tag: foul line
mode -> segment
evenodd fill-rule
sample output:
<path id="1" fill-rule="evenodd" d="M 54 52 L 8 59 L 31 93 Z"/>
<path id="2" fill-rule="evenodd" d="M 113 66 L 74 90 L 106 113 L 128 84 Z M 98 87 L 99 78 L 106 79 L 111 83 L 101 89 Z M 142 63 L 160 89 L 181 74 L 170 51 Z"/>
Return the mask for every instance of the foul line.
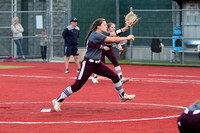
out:
<path id="1" fill-rule="evenodd" d="M 169 83 L 187 83 L 196 84 L 200 84 L 200 80 L 192 80 L 178 79 L 168 79 L 154 78 L 131 78 L 130 81 L 137 81 L 152 82 L 161 82 L 166 83 L 164 82 Z"/>
<path id="2" fill-rule="evenodd" d="M 0 76 L 9 77 L 23 77 L 28 78 L 26 77 L 31 78 L 65 78 L 63 77 L 48 76 L 38 76 L 24 75 L 12 75 L 0 74 Z"/>
<path id="3" fill-rule="evenodd" d="M 54 122 L 24 122 L 18 121 L 8 122 L 0 121 L 0 124 L 82 124 L 99 123 L 107 123 L 124 122 L 129 122 L 140 121 L 155 120 L 159 120 L 173 118 L 179 117 L 181 115 L 175 115 L 171 116 L 157 117 L 152 118 L 148 118 L 132 119 L 115 120 L 107 120 L 85 121 L 74 121 Z M 112 102 L 66 102 L 64 103 L 79 104 L 111 104 L 127 104 L 138 105 L 142 105 L 157 106 L 166 107 L 179 108 L 184 109 L 187 107 L 172 105 L 157 104 L 145 103 L 128 103 Z M 0 103 L 1 104 L 35 104 L 42 103 L 40 104 L 49 103 L 51 102 L 6 102 L 4 103 Z"/>
<path id="4" fill-rule="evenodd" d="M 129 81 L 144 82 L 153 82 L 168 83 L 184 83 L 189 84 L 187 83 L 194 84 L 200 84 L 200 80 L 191 80 L 177 79 L 168 79 L 154 78 L 129 78 Z M 105 77 L 101 77 L 99 78 L 98 76 L 98 80 L 111 80 Z M 76 77 L 71 77 L 71 79 L 76 79 Z M 88 78 L 90 79 L 94 78 L 92 77 Z"/>
<path id="5" fill-rule="evenodd" d="M 187 77 L 196 78 L 200 78 L 200 76 L 196 76 L 184 75 L 166 75 L 154 74 L 150 74 L 147 76 L 155 76 L 168 77 Z"/>
<path id="6" fill-rule="evenodd" d="M 169 83 L 184 83 L 189 84 L 187 83 L 194 84 L 200 84 L 200 80 L 192 80 L 186 79 L 188 80 L 184 79 L 169 79 L 153 78 L 129 78 L 129 81 L 148 82 L 154 82 Z M 5 77 L 18 77 L 33 78 L 54 78 L 52 79 L 59 78 L 57 79 L 63 78 L 67 78 L 65 77 L 48 76 L 40 76 L 24 75 L 14 75 L 0 74 L 0 76 Z M 149 74 L 149 76 L 161 76 L 165 77 L 169 76 L 174 77 L 191 77 L 193 76 L 177 75 L 163 75 Z M 98 77 L 99 80 L 111 80 L 105 77 Z M 76 77 L 70 77 L 70 79 L 76 79 Z M 92 79 L 92 77 L 89 77 L 89 79 Z M 195 76 L 193 77 L 197 77 L 199 76 Z"/>

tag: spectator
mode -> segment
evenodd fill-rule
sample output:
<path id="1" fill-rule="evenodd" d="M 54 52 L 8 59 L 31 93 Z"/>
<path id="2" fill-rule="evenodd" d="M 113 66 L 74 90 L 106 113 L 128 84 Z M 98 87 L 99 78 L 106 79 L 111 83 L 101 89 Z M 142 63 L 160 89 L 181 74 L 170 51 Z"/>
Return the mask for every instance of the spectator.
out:
<path id="1" fill-rule="evenodd" d="M 46 29 L 43 29 L 41 33 L 42 34 L 37 34 L 35 35 L 41 37 L 40 43 L 41 53 L 42 58 L 45 63 L 46 59 L 47 47 L 47 40 Z"/>
<path id="2" fill-rule="evenodd" d="M 13 39 L 17 47 L 17 54 L 16 58 L 23 57 L 21 58 L 25 59 L 24 52 L 23 54 L 22 46 L 21 46 L 23 41 L 23 37 L 22 32 L 24 32 L 24 30 L 22 26 L 19 22 L 19 18 L 18 17 L 14 17 L 13 20 L 13 22 L 11 26 L 11 30 L 13 34 Z"/>
<path id="3" fill-rule="evenodd" d="M 78 42 L 79 32 L 80 30 L 78 26 L 77 25 L 77 20 L 78 22 L 77 18 L 72 18 L 71 22 L 70 20 L 71 25 L 67 26 L 64 30 L 62 34 L 63 39 L 65 40 L 64 47 L 64 55 L 66 56 L 65 61 L 65 73 L 69 73 L 69 68 L 68 70 L 70 56 L 73 55 L 75 62 L 75 63 L 77 67 L 77 72 L 81 71 L 80 70 L 80 67 L 78 55 L 79 55 L 78 50 Z"/>

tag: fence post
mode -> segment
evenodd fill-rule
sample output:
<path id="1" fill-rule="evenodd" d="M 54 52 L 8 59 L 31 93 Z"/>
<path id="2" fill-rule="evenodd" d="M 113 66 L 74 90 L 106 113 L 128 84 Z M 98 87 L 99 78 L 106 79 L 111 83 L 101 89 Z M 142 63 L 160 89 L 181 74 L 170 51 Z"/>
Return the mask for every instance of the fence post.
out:
<path id="1" fill-rule="evenodd" d="M 12 1 L 11 6 L 11 25 L 12 23 L 12 19 L 17 16 L 17 12 L 16 14 L 17 8 L 17 0 L 12 0 L 11 3 Z M 14 42 L 12 37 L 11 40 L 11 56 L 16 57 L 16 45 L 14 45 Z"/>
<path id="2" fill-rule="evenodd" d="M 53 1 L 51 0 L 49 2 L 49 7 L 46 11 L 46 18 L 47 22 L 46 20 L 47 29 L 46 27 L 47 31 L 47 41 L 48 39 L 47 44 L 47 60 L 48 62 L 52 59 L 53 55 L 53 38 L 52 40 L 53 36 L 53 20 L 52 16 L 53 12 L 52 9 L 53 5 Z"/>
<path id="3" fill-rule="evenodd" d="M 47 9 L 45 13 L 46 13 L 46 25 L 47 37 L 47 41 L 48 39 L 47 44 L 47 53 L 46 54 L 47 60 L 49 63 L 49 52 L 50 54 L 49 50 L 50 52 L 49 46 L 50 44 L 49 39 L 50 41 L 49 36 L 49 10 Z"/>
<path id="4" fill-rule="evenodd" d="M 67 21 L 66 25 L 67 27 L 70 23 L 71 15 L 71 0 L 67 0 L 67 11 L 66 9 L 67 13 L 67 18 L 66 23 Z"/>
<path id="5" fill-rule="evenodd" d="M 116 29 L 119 29 L 120 25 L 119 24 L 119 0 L 116 0 Z"/>
<path id="6" fill-rule="evenodd" d="M 181 12 L 183 13 L 181 13 L 182 17 L 182 64 L 184 64 L 184 59 L 185 61 L 184 56 L 185 58 L 184 53 L 184 39 L 185 41 L 184 36 L 184 26 L 185 28 L 184 23 L 184 11 L 183 8 Z"/>
<path id="7" fill-rule="evenodd" d="M 130 57 L 130 63 L 134 62 L 132 61 L 133 59 L 132 60 L 133 53 L 132 49 L 133 45 L 132 47 L 133 43 L 131 40 L 130 45 L 130 51 L 131 49 L 130 54 L 131 54 Z M 133 34 L 132 29 L 132 27 L 130 27 L 130 34 Z M 132 9 L 134 8 L 130 7 L 130 11 L 134 10 Z"/>

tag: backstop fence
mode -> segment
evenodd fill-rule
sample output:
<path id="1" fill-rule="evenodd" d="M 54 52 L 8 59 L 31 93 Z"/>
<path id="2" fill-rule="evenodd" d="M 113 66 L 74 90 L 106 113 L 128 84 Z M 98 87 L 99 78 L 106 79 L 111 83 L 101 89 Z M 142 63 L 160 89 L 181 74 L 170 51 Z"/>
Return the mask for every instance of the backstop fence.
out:
<path id="1" fill-rule="evenodd" d="M 133 11 L 137 14 L 140 19 L 138 23 L 131 28 L 131 29 L 122 35 L 125 36 L 131 33 L 135 36 L 135 41 L 130 43 L 128 41 L 125 47 L 124 46 L 126 53 L 120 59 L 129 59 L 131 62 L 135 60 L 143 60 L 143 61 L 155 59 L 155 60 L 172 61 L 170 62 L 178 61 L 182 61 L 183 64 L 186 61 L 191 61 L 199 63 L 199 59 L 200 45 L 199 41 L 200 39 L 200 10 L 198 9 L 193 10 L 179 9 L 171 9 L 149 10 L 134 10 L 131 8 L 127 10 L 127 14 L 129 10 Z M 74 16 L 78 17 L 78 25 L 81 29 L 79 41 L 79 48 L 85 49 L 84 40 L 90 25 L 96 18 L 102 17 L 106 18 L 107 22 L 113 21 L 112 22 L 116 23 L 116 27 L 122 28 L 124 25 L 124 15 L 120 15 L 117 13 L 112 14 L 113 18 L 108 18 L 108 16 L 102 15 L 101 17 L 101 12 L 93 12 L 93 15 L 88 14 L 88 12 L 80 11 L 81 12 L 71 10 L 70 8 L 65 10 L 57 11 L 44 10 L 46 11 L 0 11 L 0 58 L 2 59 L 8 56 L 16 56 L 16 48 L 10 35 L 10 28 L 12 21 L 13 16 L 18 16 L 22 25 L 24 29 L 23 38 L 23 42 L 22 47 L 26 57 L 31 58 L 40 59 L 40 48 L 39 44 L 40 38 L 35 36 L 36 34 L 40 34 L 42 29 L 46 29 L 48 41 L 47 45 L 48 49 L 48 60 L 52 61 L 51 60 L 56 57 L 63 57 L 63 46 L 64 42 L 61 35 L 64 29 L 69 23 L 70 16 Z M 165 46 L 159 54 L 159 58 L 151 58 L 155 56 L 151 54 L 150 45 L 153 38 L 160 39 Z M 176 39 L 180 39 L 182 44 L 177 49 L 174 44 Z M 181 34 L 175 35 L 176 26 L 180 27 Z"/>

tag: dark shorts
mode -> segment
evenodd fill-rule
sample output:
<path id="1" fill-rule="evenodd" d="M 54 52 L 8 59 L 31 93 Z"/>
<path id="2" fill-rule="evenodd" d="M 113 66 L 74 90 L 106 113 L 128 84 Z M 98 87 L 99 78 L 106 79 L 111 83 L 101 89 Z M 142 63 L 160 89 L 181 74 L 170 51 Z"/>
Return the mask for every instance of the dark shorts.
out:
<path id="1" fill-rule="evenodd" d="M 190 111 L 186 113 L 184 112 L 182 113 L 180 117 L 179 116 L 177 123 L 178 121 L 178 126 L 180 133 L 200 133 L 200 113 L 195 114 L 194 111 Z"/>
<path id="2" fill-rule="evenodd" d="M 101 61 L 105 64 L 105 56 L 109 59 L 114 66 L 115 67 L 119 66 L 119 64 L 113 49 L 111 47 L 110 50 L 107 51 L 103 50 L 102 53 Z"/>
<path id="3" fill-rule="evenodd" d="M 64 55 L 68 57 L 72 55 L 74 56 L 78 56 L 79 55 L 78 50 L 78 46 L 64 46 Z"/>
<path id="4" fill-rule="evenodd" d="M 73 92 L 77 92 L 85 83 L 91 75 L 92 73 L 96 73 L 97 74 L 108 78 L 112 80 L 114 84 L 115 83 L 118 83 L 120 80 L 117 74 L 108 67 L 101 61 L 100 60 L 93 62 L 89 61 L 91 60 L 86 58 L 82 61 L 81 65 L 81 69 L 77 78 L 75 82 L 71 87 Z"/>

